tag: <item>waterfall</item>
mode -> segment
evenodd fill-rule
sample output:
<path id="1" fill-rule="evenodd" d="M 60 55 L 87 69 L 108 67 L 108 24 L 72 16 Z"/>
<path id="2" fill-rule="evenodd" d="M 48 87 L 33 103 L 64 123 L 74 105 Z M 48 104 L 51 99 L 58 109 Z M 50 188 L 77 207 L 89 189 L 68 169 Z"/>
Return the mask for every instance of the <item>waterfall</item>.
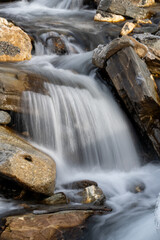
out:
<path id="1" fill-rule="evenodd" d="M 83 7 L 83 0 L 32 0 L 29 2 L 36 4 L 51 8 L 66 9 L 79 9 Z M 23 3 L 27 3 L 28 1 L 26 0 L 22 0 Z"/>
<path id="2" fill-rule="evenodd" d="M 122 24 L 114 24 L 93 22 L 95 12 L 83 9 L 82 0 L 23 0 L 0 4 L 0 12 L 2 16 L 11 20 L 18 26 L 22 27 L 35 41 L 33 57 L 31 61 L 14 64 L 10 63 L 9 66 L 43 76 L 47 80 L 44 84 L 45 91 L 41 92 L 24 91 L 22 95 L 22 118 L 25 132 L 32 144 L 49 154 L 56 162 L 57 168 L 56 191 L 64 192 L 68 197 L 76 193 L 70 189 L 65 189 L 64 184 L 86 179 L 96 181 L 106 196 L 106 204 L 114 210 L 110 213 L 102 216 L 93 217 L 93 222 L 90 226 L 88 235 L 85 240 L 152 240 L 158 240 L 160 235 L 159 226 L 160 222 L 159 197 L 157 201 L 157 207 L 154 215 L 156 200 L 160 191 L 160 169 L 159 164 L 148 164 L 141 166 L 137 155 L 134 136 L 130 133 L 133 131 L 126 117 L 107 87 L 102 84 L 96 75 L 94 67 L 91 62 L 92 52 L 86 52 L 92 50 L 99 44 L 103 44 L 118 36 Z M 46 44 L 46 39 L 51 32 L 52 37 L 58 32 L 67 48 L 66 56 L 58 56 L 53 52 L 51 39 Z M 7 201 L 0 197 L 1 206 L 0 213 L 17 207 L 14 201 Z M 140 192 L 135 191 L 136 187 L 144 186 Z"/>
<path id="3" fill-rule="evenodd" d="M 112 98 L 108 90 L 103 91 L 93 77 L 75 73 L 68 70 L 57 69 L 50 65 L 41 70 L 42 72 L 46 71 L 50 81 L 50 83 L 44 83 L 44 86 L 48 94 L 44 95 L 37 93 L 27 91 L 23 93 L 22 109 L 26 109 L 31 113 L 29 116 L 24 113 L 24 120 L 27 130 L 32 137 L 34 141 L 56 152 L 60 158 L 67 162 L 72 166 L 82 166 L 86 168 L 94 166 L 107 169 L 114 169 L 129 170 L 135 167 L 139 166 L 137 154 L 132 139 L 129 128 L 122 113 Z M 74 64 L 71 62 L 73 69 L 80 61 L 82 55 L 75 55 L 76 60 Z M 64 67 L 68 61 L 68 56 L 63 61 Z"/>

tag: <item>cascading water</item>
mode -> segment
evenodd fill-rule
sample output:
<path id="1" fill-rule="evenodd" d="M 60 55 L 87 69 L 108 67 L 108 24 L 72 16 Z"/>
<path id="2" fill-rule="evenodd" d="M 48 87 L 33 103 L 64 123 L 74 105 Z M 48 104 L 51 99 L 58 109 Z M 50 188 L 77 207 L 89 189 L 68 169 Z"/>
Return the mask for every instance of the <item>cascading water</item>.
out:
<path id="1" fill-rule="evenodd" d="M 154 210 L 157 197 L 160 191 L 160 186 L 157 180 L 160 176 L 160 166 L 150 164 L 140 167 L 139 162 L 128 124 L 120 109 L 112 97 L 108 89 L 96 79 L 95 71 L 91 62 L 92 52 L 83 53 L 86 50 L 91 50 L 100 43 L 110 40 L 120 28 L 113 25 L 102 25 L 101 31 L 106 30 L 108 38 L 100 37 L 93 22 L 94 11 L 79 10 L 75 9 L 82 8 L 81 1 L 34 0 L 29 2 L 25 1 L 3 4 L 3 8 L 0 8 L 0 12 L 2 16 L 8 16 L 34 36 L 38 35 L 35 46 L 35 52 L 33 58 L 30 62 L 15 64 L 14 67 L 20 66 L 22 68 L 41 74 L 49 80 L 43 84 L 46 90 L 46 95 L 33 92 L 24 92 L 22 104 L 25 110 L 29 110 L 30 114 L 24 111 L 24 118 L 25 126 L 35 144 L 49 154 L 55 159 L 57 166 L 57 189 L 64 191 L 68 191 L 62 187 L 64 183 L 84 179 L 95 180 L 103 190 L 106 196 L 106 203 L 112 207 L 113 211 L 109 215 L 94 217 L 94 223 L 85 239 L 100 240 L 158 240 L 159 233 L 156 232 L 156 225 L 154 221 Z M 57 32 L 64 35 L 67 39 L 68 49 L 78 49 L 68 51 L 69 55 L 62 56 L 58 56 L 54 53 L 50 52 L 50 48 L 41 41 L 46 39 L 46 32 Z M 135 194 L 135 187 L 142 184 L 145 190 Z"/>
<path id="2" fill-rule="evenodd" d="M 107 169 L 115 169 L 128 170 L 134 167 L 138 166 L 138 160 L 133 142 L 132 142 L 128 127 L 125 120 L 116 104 L 113 101 L 108 91 L 104 92 L 90 75 L 90 77 L 80 74 L 74 73 L 70 70 L 55 69 L 51 64 L 41 66 L 41 72 L 47 72 L 47 77 L 50 81 L 50 83 L 43 83 L 48 93 L 47 97 L 38 93 L 28 92 L 24 92 L 23 97 L 22 109 L 28 109 L 32 114 L 27 118 L 24 114 L 24 120 L 26 124 L 27 130 L 36 142 L 46 146 L 50 149 L 56 151 L 59 156 L 65 161 L 69 161 L 72 165 L 82 165 L 86 168 L 87 166 L 92 167 L 104 167 Z M 84 54 L 74 55 L 75 63 L 70 66 L 74 69 L 79 66 L 79 59 L 85 58 Z M 63 59 L 63 64 L 68 63 L 68 58 Z M 90 54 L 86 60 L 86 61 L 90 59 Z"/>
<path id="3" fill-rule="evenodd" d="M 48 0 L 33 0 L 34 4 L 35 3 L 49 7 L 55 8 L 66 9 L 78 9 L 82 8 L 83 4 L 83 0 L 56 0 L 52 1 Z"/>

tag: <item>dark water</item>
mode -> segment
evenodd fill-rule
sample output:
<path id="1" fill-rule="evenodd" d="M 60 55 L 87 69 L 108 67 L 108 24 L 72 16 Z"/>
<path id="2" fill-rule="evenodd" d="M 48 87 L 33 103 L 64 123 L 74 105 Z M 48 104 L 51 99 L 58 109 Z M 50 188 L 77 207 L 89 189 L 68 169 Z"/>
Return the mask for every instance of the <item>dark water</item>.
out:
<path id="1" fill-rule="evenodd" d="M 38 147 L 45 151 L 55 159 L 57 166 L 57 179 L 56 188 L 67 193 L 66 189 L 62 188 L 63 183 L 84 179 L 95 180 L 103 190 L 106 196 L 106 203 L 113 208 L 113 212 L 106 216 L 94 217 L 94 224 L 90 229 L 86 239 L 105 240 L 157 240 L 159 232 L 156 230 L 159 213 L 158 207 L 155 218 L 154 212 L 157 199 L 160 188 L 158 181 L 160 177 L 160 168 L 151 164 L 144 166 L 140 166 L 140 161 L 136 149 L 134 136 L 133 138 L 128 121 L 106 87 L 98 81 L 95 73 L 95 69 L 91 62 L 92 56 L 92 50 L 100 43 L 106 43 L 118 35 L 122 26 L 105 23 L 97 23 L 93 21 L 95 10 L 87 10 L 83 5 L 81 0 L 59 1 L 55 0 L 51 1 L 47 0 L 34 0 L 29 3 L 26 1 L 22 1 L 6 4 L 0 4 L 0 15 L 5 17 L 20 26 L 31 36 L 35 39 L 32 60 L 28 62 L 13 64 L 12 67 L 21 68 L 40 73 L 48 79 L 50 83 L 44 83 L 48 93 L 46 96 L 38 93 L 30 92 L 24 92 L 23 95 L 22 105 L 24 109 L 29 108 L 34 114 L 26 115 L 24 110 L 23 120 L 28 132 L 32 137 L 31 141 Z M 59 34 L 65 44 L 67 55 L 58 56 L 53 51 L 50 40 L 46 45 L 46 39 L 53 34 Z M 6 208 L 14 208 L 18 206 L 12 202 L 6 202 L 2 197 L 1 201 L 2 211 L 6 211 Z M 133 187 L 143 183 L 146 189 L 136 195 L 133 191 Z"/>

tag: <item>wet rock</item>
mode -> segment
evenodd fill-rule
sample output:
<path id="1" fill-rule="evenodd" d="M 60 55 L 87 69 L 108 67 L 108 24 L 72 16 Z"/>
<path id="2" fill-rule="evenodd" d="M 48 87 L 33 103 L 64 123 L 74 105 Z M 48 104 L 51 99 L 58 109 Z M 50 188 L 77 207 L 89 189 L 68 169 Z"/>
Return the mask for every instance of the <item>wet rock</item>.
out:
<path id="1" fill-rule="evenodd" d="M 1 124 L 5 125 L 9 124 L 11 122 L 11 118 L 9 114 L 7 112 L 1 111 L 0 112 L 0 124 L 3 125 Z"/>
<path id="2" fill-rule="evenodd" d="M 71 240 L 69 239 L 75 240 L 79 239 L 85 228 L 85 222 L 92 214 L 93 216 L 93 211 L 65 211 L 67 212 L 62 212 L 50 214 L 39 215 L 35 215 L 31 214 L 19 216 L 11 217 L 6 218 L 5 230 L 1 233 L 1 240 L 33 240 L 31 239 L 38 240 L 50 240 L 52 239 L 57 240 L 62 239 Z"/>
<path id="3" fill-rule="evenodd" d="M 137 24 L 152 24 L 152 21 L 149 19 L 138 19 L 137 22 Z"/>
<path id="4" fill-rule="evenodd" d="M 0 176 L 16 182 L 25 189 L 36 193 L 43 194 L 48 196 L 53 194 L 55 182 L 56 174 L 56 168 L 54 160 L 45 154 L 41 152 L 19 137 L 10 130 L 4 127 L 0 126 Z"/>
<path id="5" fill-rule="evenodd" d="M 131 22 L 126 22 L 123 27 L 121 31 L 121 35 L 124 36 L 122 35 L 127 35 L 133 31 L 133 30 L 136 26 L 136 24 Z"/>
<path id="6" fill-rule="evenodd" d="M 123 37 L 115 39 L 113 41 L 106 45 L 99 45 L 94 51 L 92 59 L 93 64 L 100 68 L 103 68 L 105 65 L 107 60 L 113 55 L 122 49 L 131 46 L 129 47 L 133 47 L 138 55 L 143 58 L 144 57 L 147 55 L 148 51 L 148 50 L 147 46 L 144 45 L 135 40 L 134 38 L 126 36 L 123 36 Z"/>
<path id="7" fill-rule="evenodd" d="M 107 65 L 106 70 L 110 77 L 119 95 L 125 104 L 128 110 L 133 118 L 139 126 L 141 130 L 147 134 L 153 145 L 153 146 L 160 156 L 160 137 L 159 133 L 160 125 L 160 114 L 159 116 L 160 108 L 160 101 L 157 90 L 156 84 L 149 71 L 145 62 L 139 58 L 139 57 L 131 47 L 128 47 L 118 52 L 114 55 L 107 61 Z M 119 62 L 118 67 L 116 63 L 116 62 Z M 155 132 L 157 129 L 157 135 Z"/>
<path id="8" fill-rule="evenodd" d="M 32 59 L 31 58 L 31 53 L 32 47 L 31 40 L 27 34 L 21 29 L 13 24 L 14 23 L 9 22 L 5 19 L 4 18 L 0 18 L 0 61 L 3 62 L 11 61 L 14 62 L 28 60 Z"/>
<path id="9" fill-rule="evenodd" d="M 94 21 L 107 22 L 116 23 L 118 22 L 125 21 L 125 18 L 123 16 L 110 13 L 106 14 L 104 15 L 106 16 L 102 16 L 101 13 L 97 13 L 94 18 Z"/>
<path id="10" fill-rule="evenodd" d="M 152 75 L 147 66 L 149 62 L 152 62 L 152 67 L 154 62 L 160 67 L 160 58 L 154 54 L 159 54 L 158 49 L 160 44 L 155 44 L 155 48 L 148 44 L 148 46 L 141 43 L 132 38 L 133 37 L 124 36 L 120 39 L 116 39 L 106 46 L 101 46 L 96 49 L 93 55 L 93 61 L 95 65 L 106 70 L 107 74 L 110 78 L 112 83 L 120 97 L 125 104 L 131 116 L 134 120 L 141 131 L 142 136 L 147 135 L 150 142 L 160 157 L 160 99 L 158 89 L 155 81 Z M 127 46 L 127 40 L 128 38 L 128 45 L 131 46 Z"/>
<path id="11" fill-rule="evenodd" d="M 144 1 L 140 0 L 136 1 L 132 0 L 120 0 L 116 1 L 112 0 L 101 0 L 98 7 L 98 12 L 101 11 L 108 12 L 121 15 L 126 16 L 137 19 L 144 18 L 149 18 L 152 13 L 152 12 L 148 6 L 156 5 L 154 0 L 146 0 Z"/>
<path id="12" fill-rule="evenodd" d="M 145 189 L 145 184 L 143 183 L 137 183 L 139 184 L 135 184 L 132 186 L 128 186 L 128 190 L 133 193 L 139 193 L 144 191 Z"/>
<path id="13" fill-rule="evenodd" d="M 95 9 L 96 8 L 98 3 L 97 2 L 96 0 L 84 0 L 83 3 L 83 5 L 88 7 L 90 9 Z"/>
<path id="14" fill-rule="evenodd" d="M 95 185 L 93 186 L 98 186 L 98 185 L 95 181 L 87 180 L 79 180 L 81 181 L 76 181 L 71 183 L 65 184 L 63 184 L 63 187 L 69 189 L 83 189 L 90 186 Z"/>
<path id="15" fill-rule="evenodd" d="M 146 60 L 147 65 L 153 76 L 155 77 L 159 76 L 160 78 L 160 37 L 152 34 L 146 33 L 148 34 L 135 34 L 134 37 L 136 39 L 140 42 L 148 47 L 151 53 L 150 56 L 152 57 L 147 56 L 145 60 Z"/>
<path id="16" fill-rule="evenodd" d="M 21 71 L 21 70 L 9 68 L 5 66 L 1 66 L 3 67 L 0 67 L 0 109 L 18 112 L 22 112 L 21 104 L 21 100 L 22 92 L 28 90 L 41 93 L 43 94 L 47 94 L 47 92 L 45 88 L 43 83 L 49 80 L 40 75 L 35 73 Z"/>
<path id="17" fill-rule="evenodd" d="M 133 33 L 138 33 L 136 34 L 141 33 L 156 33 L 157 32 L 159 28 L 158 25 L 154 24 L 146 23 L 144 24 L 142 24 L 138 27 L 133 30 Z"/>
<path id="18" fill-rule="evenodd" d="M 56 53 L 58 55 L 63 55 L 67 53 L 68 53 L 67 46 L 65 45 L 65 41 L 64 36 L 59 34 L 56 32 L 47 32 L 49 33 L 45 33 L 40 36 L 41 41 L 42 41 L 45 46 L 45 47 L 49 52 Z"/>
<path id="19" fill-rule="evenodd" d="M 63 192 L 59 192 L 61 193 L 57 193 L 52 196 L 48 198 L 45 198 L 42 202 L 43 204 L 52 205 L 57 205 L 68 204 L 69 201 L 66 196 Z"/>
<path id="20" fill-rule="evenodd" d="M 160 37 L 149 33 L 145 33 L 143 34 L 134 34 L 134 38 L 143 44 L 144 44 L 151 49 L 153 50 L 151 51 L 153 51 L 155 55 L 160 56 Z"/>
<path id="21" fill-rule="evenodd" d="M 78 194 L 82 196 L 82 201 L 80 201 L 84 204 L 86 204 L 93 203 L 95 205 L 103 205 L 105 201 L 105 195 L 104 195 L 102 190 L 98 187 L 94 185 L 87 187 L 81 192 Z"/>
<path id="22" fill-rule="evenodd" d="M 135 193 L 139 193 L 144 191 L 145 187 L 144 183 L 143 185 L 137 185 L 135 188 L 134 194 Z"/>

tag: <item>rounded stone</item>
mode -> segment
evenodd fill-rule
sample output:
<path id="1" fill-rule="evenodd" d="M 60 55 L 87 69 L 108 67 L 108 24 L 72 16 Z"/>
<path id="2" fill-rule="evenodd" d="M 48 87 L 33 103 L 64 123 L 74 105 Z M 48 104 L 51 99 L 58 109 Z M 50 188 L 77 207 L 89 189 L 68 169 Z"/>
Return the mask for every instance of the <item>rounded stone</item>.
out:
<path id="1" fill-rule="evenodd" d="M 4 111 L 0 111 L 0 124 L 5 125 L 9 124 L 11 122 L 11 118 L 9 114 L 8 113 Z"/>

